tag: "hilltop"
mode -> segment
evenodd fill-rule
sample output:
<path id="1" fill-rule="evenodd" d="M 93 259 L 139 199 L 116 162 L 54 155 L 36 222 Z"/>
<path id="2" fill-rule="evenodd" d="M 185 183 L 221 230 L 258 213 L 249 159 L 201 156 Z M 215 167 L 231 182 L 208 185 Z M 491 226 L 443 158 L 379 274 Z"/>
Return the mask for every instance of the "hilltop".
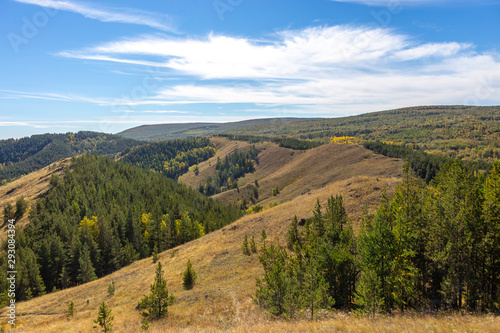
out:
<path id="1" fill-rule="evenodd" d="M 76 133 L 56 134 L 33 135 L 34 136 L 17 139 L 0 140 L 0 184 L 3 184 L 22 175 L 26 175 L 34 171 L 38 170 L 64 158 L 75 156 L 86 153 L 112 156 L 126 150 L 145 143 L 114 135 L 94 132 L 80 132 Z"/>
<path id="2" fill-rule="evenodd" d="M 62 176 L 65 169 L 70 165 L 70 159 L 63 159 L 44 168 L 17 179 L 0 187 L 0 207 L 5 207 L 8 203 L 15 205 L 16 200 L 21 197 L 25 199 L 29 206 L 38 199 L 46 195 L 50 188 L 50 179 L 52 175 Z M 17 222 L 20 227 L 24 227 L 29 221 L 26 213 L 24 217 Z M 0 228 L 0 239 L 3 239 L 7 225 L 3 225 Z"/>
<path id="3" fill-rule="evenodd" d="M 193 136 L 203 136 L 215 134 L 257 136 L 269 139 L 283 137 L 310 140 L 328 140 L 333 137 L 354 137 L 362 141 L 380 141 L 397 144 L 405 144 L 428 153 L 471 161 L 483 160 L 489 162 L 500 158 L 500 106 L 438 106 L 420 106 L 367 113 L 353 116 L 333 118 L 276 118 L 221 124 L 174 124 L 141 126 L 119 133 L 123 137 L 156 141 Z"/>
<path id="4" fill-rule="evenodd" d="M 288 123 L 297 122 L 311 119 L 305 118 L 269 118 L 265 119 L 255 119 L 236 122 L 220 123 L 189 123 L 169 124 L 145 125 L 132 128 L 116 134 L 125 138 L 148 141 L 162 141 L 185 138 L 207 136 L 236 129 L 256 126 L 260 128 L 266 128 L 270 131 L 281 127 Z"/>
<path id="5" fill-rule="evenodd" d="M 213 196 L 216 200 L 226 203 L 237 203 L 245 200 L 250 201 L 255 187 L 257 187 L 258 195 L 256 203 L 264 206 L 276 203 L 289 201 L 299 196 L 324 187 L 332 183 L 345 180 L 354 177 L 400 177 L 402 162 L 397 159 L 388 158 L 356 145 L 348 144 L 330 144 L 303 151 L 280 147 L 276 143 L 262 142 L 254 145 L 260 152 L 257 158 L 258 162 L 255 167 L 255 172 L 246 174 L 243 178 L 238 179 L 239 188 L 229 190 Z M 219 148 L 215 156 L 199 164 L 199 172 L 197 176 L 192 169 L 179 178 L 180 182 L 195 188 L 206 181 L 208 177 L 215 174 L 215 164 L 218 158 L 222 159 L 235 150 L 245 150 L 252 146 L 251 142 L 231 141 L 225 138 L 211 138 L 212 142 Z M 278 188 L 279 192 L 276 196 L 272 195 L 272 188 Z"/>

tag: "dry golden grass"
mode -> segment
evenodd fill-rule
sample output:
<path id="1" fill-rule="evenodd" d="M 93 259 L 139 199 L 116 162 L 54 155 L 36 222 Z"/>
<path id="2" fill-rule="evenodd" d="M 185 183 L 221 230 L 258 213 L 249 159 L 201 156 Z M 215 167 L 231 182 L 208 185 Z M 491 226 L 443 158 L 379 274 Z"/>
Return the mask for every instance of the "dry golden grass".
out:
<path id="1" fill-rule="evenodd" d="M 314 190 L 276 207 L 259 213 L 245 216 L 234 223 L 199 239 L 162 253 L 159 258 L 165 269 L 169 290 L 176 295 L 177 301 L 170 309 L 170 317 L 152 324 L 152 331 L 173 328 L 180 331 L 189 326 L 189 330 L 217 331 L 226 329 L 237 330 L 250 323 L 267 323 L 267 317 L 253 304 L 252 299 L 255 289 L 255 278 L 261 275 L 262 271 L 256 255 L 246 256 L 242 254 L 241 247 L 244 234 L 253 235 L 259 240 L 261 230 L 265 228 L 269 239 L 283 238 L 293 215 L 308 217 L 312 215 L 311 211 L 317 197 L 324 203 L 331 194 L 343 194 L 346 198 L 346 206 L 349 213 L 355 217 L 359 216 L 360 205 L 356 196 L 360 195 L 373 209 L 380 199 L 380 188 L 393 189 L 400 179 L 391 178 L 357 177 L 330 184 L 321 189 Z M 153 280 L 155 265 L 150 258 L 135 263 L 110 275 L 87 284 L 49 294 L 17 305 L 17 313 L 19 320 L 16 332 L 92 332 L 92 321 L 97 315 L 98 304 L 104 299 L 111 308 L 115 316 L 115 327 L 117 332 L 135 332 L 140 330 L 141 315 L 134 308 L 145 293 L 149 293 L 149 287 Z M 198 274 L 198 279 L 194 289 L 187 291 L 182 289 L 181 274 L 185 267 L 189 258 Z M 75 316 L 71 321 L 65 318 L 69 301 L 74 301 L 76 308 Z M 116 292 L 113 297 L 107 297 L 107 286 L 115 280 Z"/>
<path id="2" fill-rule="evenodd" d="M 379 161 L 380 157 L 365 152 L 356 158 L 345 156 L 340 161 L 353 161 L 357 166 L 345 164 L 346 168 L 368 168 L 364 175 L 349 176 L 349 171 L 338 170 L 330 174 L 345 174 L 334 181 L 319 185 L 275 207 L 262 212 L 245 216 L 232 224 L 201 238 L 160 254 L 160 260 L 164 268 L 169 290 L 176 295 L 176 303 L 169 308 L 169 315 L 165 318 L 150 324 L 150 332 L 325 332 L 500 332 L 500 323 L 497 318 L 468 316 L 460 317 L 381 317 L 374 319 L 360 318 L 344 313 L 321 313 L 320 319 L 312 322 L 304 318 L 289 321 L 276 319 L 268 316 L 253 303 L 252 298 L 255 292 L 255 278 L 263 274 L 257 255 L 248 256 L 242 255 L 241 246 L 244 235 L 254 235 L 258 241 L 262 229 L 266 229 L 269 240 L 278 239 L 283 240 L 292 217 L 296 215 L 300 218 L 310 217 L 317 197 L 323 206 L 330 195 L 343 194 L 347 213 L 357 225 L 360 220 L 364 202 L 372 212 L 379 203 L 383 188 L 392 192 L 400 180 L 394 172 L 388 171 L 388 176 L 384 178 L 382 166 L 377 170 L 376 161 L 388 165 L 402 163 L 398 161 Z M 15 332 L 94 332 L 93 321 L 97 316 L 98 304 L 104 300 L 113 311 L 115 332 L 141 332 L 141 316 L 135 308 L 140 299 L 147 293 L 154 278 L 155 265 L 150 258 L 146 258 L 96 281 L 16 304 L 18 320 Z M 183 290 L 181 275 L 189 258 L 199 277 L 192 291 Z M 261 167 L 267 166 L 269 177 L 284 177 L 262 158 Z M 69 301 L 74 301 L 76 312 L 72 320 L 65 319 Z M 114 296 L 107 296 L 107 287 L 114 280 L 116 291 Z M 353 153 L 359 154 L 359 147 L 345 147 Z M 332 178 L 317 175 L 320 183 Z M 323 156 L 336 152 L 336 156 L 341 156 L 338 151 L 328 151 Z M 330 168 L 324 168 L 323 172 L 328 174 Z M 305 178 L 307 173 L 297 170 Z M 302 166 L 306 159 L 295 165 Z M 6 319 L 4 309 L 0 315 Z"/>
<path id="3" fill-rule="evenodd" d="M 28 202 L 29 206 L 38 198 L 44 195 L 48 191 L 50 178 L 54 174 L 61 175 L 70 162 L 69 158 L 54 163 L 42 169 L 19 178 L 0 187 L 0 205 L 2 218 L 1 223 L 3 223 L 3 207 L 9 203 L 15 205 L 16 200 L 22 196 Z M 17 225 L 24 226 L 28 223 L 27 212 L 24 217 L 17 222 Z M 0 239 L 4 239 L 6 232 L 6 225 L 2 225 L 0 228 Z"/>
<path id="4" fill-rule="evenodd" d="M 252 195 L 252 187 L 257 179 L 259 186 L 258 190 L 259 194 L 258 204 L 265 206 L 275 202 L 283 202 L 288 201 L 300 195 L 325 186 L 330 183 L 348 179 L 357 176 L 380 177 L 400 177 L 402 166 L 401 160 L 388 158 L 356 145 L 348 144 L 331 144 L 304 151 L 297 151 L 286 148 L 281 148 L 276 144 L 267 142 L 258 144 L 258 148 L 262 150 L 258 157 L 259 161 L 255 171 L 238 180 L 239 190 L 234 189 L 212 196 L 216 200 L 226 203 L 236 203 L 245 199 L 249 200 Z M 191 171 L 178 180 L 192 187 L 205 182 L 209 175 L 215 175 L 215 162 L 217 157 L 213 157 L 209 167 L 206 161 L 200 164 L 200 174 L 197 176 Z M 224 138 L 216 138 L 221 158 L 236 148 L 240 149 L 249 145 L 248 143 L 231 141 Z M 272 190 L 275 186 L 279 188 L 280 193 L 276 196 L 272 196 Z"/>

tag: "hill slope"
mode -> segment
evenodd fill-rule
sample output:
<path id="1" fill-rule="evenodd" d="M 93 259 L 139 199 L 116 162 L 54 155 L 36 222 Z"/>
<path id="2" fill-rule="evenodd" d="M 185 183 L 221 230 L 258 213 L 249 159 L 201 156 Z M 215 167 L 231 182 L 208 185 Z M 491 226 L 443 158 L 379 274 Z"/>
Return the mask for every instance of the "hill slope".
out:
<path id="1" fill-rule="evenodd" d="M 258 184 L 258 198 L 255 202 L 265 206 L 275 202 L 288 201 L 309 191 L 321 188 L 333 182 L 340 181 L 356 176 L 379 177 L 396 177 L 400 175 L 402 165 L 400 160 L 388 158 L 374 153 L 367 149 L 354 145 L 329 144 L 304 151 L 298 151 L 287 148 L 283 148 L 274 143 L 265 142 L 256 144 L 256 148 L 261 150 L 255 172 L 247 174 L 245 177 L 238 179 L 239 189 L 234 189 L 212 196 L 217 200 L 226 203 L 238 203 L 246 199 L 248 203 L 253 195 L 256 179 Z M 195 174 L 193 170 L 180 177 L 179 181 L 194 188 L 211 176 L 215 174 L 215 162 L 236 149 L 246 149 L 251 146 L 248 142 L 230 141 L 224 138 L 215 138 L 211 140 L 219 147 L 217 155 L 206 161 L 199 164 L 199 175 Z M 279 195 L 272 196 L 272 189 L 278 187 Z"/>
<path id="2" fill-rule="evenodd" d="M 266 323 L 266 317 L 256 308 L 251 299 L 255 290 L 255 278 L 261 275 L 262 271 L 256 255 L 250 257 L 242 255 L 241 246 L 244 234 L 253 235 L 258 239 L 262 229 L 266 229 L 269 239 L 283 238 L 293 215 L 304 217 L 312 217 L 312 209 L 318 197 L 323 205 L 331 194 L 344 194 L 347 212 L 357 219 L 361 214 L 360 200 L 373 209 L 380 200 L 381 189 L 386 188 L 391 191 L 400 180 L 396 178 L 354 177 L 347 180 L 336 182 L 298 197 L 286 203 L 263 212 L 245 216 L 232 224 L 198 239 L 161 254 L 160 260 L 166 272 L 169 290 L 175 294 L 177 300 L 173 306 L 169 308 L 170 314 L 168 318 L 152 325 L 152 332 L 168 329 L 183 330 L 189 325 L 194 330 L 232 329 L 242 330 L 238 327 L 243 321 L 245 325 Z M 139 332 L 141 318 L 135 307 L 144 294 L 148 293 L 153 279 L 155 266 L 149 257 L 135 263 L 99 280 L 69 289 L 46 295 L 17 305 L 17 310 L 22 322 L 16 331 L 25 333 L 34 329 L 40 332 L 56 332 L 71 331 L 92 332 L 92 321 L 96 316 L 98 305 L 104 299 L 112 309 L 115 316 L 115 330 L 121 332 Z M 197 283 L 192 291 L 182 290 L 181 274 L 189 258 L 198 274 Z M 76 317 L 69 322 L 65 317 L 69 301 L 74 301 L 76 308 Z M 107 297 L 107 286 L 115 280 L 116 290 L 115 296 Z"/>
<path id="3" fill-rule="evenodd" d="M 80 133 L 52 134 L 35 135 L 19 139 L 0 140 L 0 185 L 19 176 L 29 174 L 61 159 L 78 155 L 84 153 L 88 153 L 102 155 L 113 155 L 144 143 L 135 140 L 127 139 L 114 135 L 92 132 L 78 132 Z"/>
<path id="4" fill-rule="evenodd" d="M 69 159 L 65 159 L 54 163 L 46 167 L 15 180 L 0 187 L 0 208 L 2 208 L 9 204 L 15 205 L 16 200 L 21 197 L 25 199 L 29 205 L 39 198 L 43 197 L 50 188 L 49 182 L 52 175 L 57 175 L 61 176 L 70 163 Z M 23 218 L 16 223 L 23 228 L 28 222 L 27 213 Z M 2 225 L 0 228 L 0 240 L 5 236 L 7 225 Z M 3 211 L 1 211 L 2 217 L 2 224 L 3 222 Z"/>
<path id="5" fill-rule="evenodd" d="M 161 141 L 193 137 L 207 136 L 240 128 L 255 126 L 266 128 L 270 130 L 278 128 L 288 123 L 306 120 L 308 118 L 270 118 L 266 119 L 256 119 L 237 122 L 221 123 L 193 123 L 171 124 L 146 125 L 133 128 L 123 131 L 117 134 L 123 137 L 139 140 L 152 141 Z"/>

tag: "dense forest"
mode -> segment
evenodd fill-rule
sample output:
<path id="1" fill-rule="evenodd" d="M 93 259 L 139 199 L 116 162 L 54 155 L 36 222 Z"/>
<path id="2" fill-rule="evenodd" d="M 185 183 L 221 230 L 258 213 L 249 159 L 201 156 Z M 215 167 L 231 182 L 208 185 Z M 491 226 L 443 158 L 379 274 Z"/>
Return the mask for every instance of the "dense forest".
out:
<path id="1" fill-rule="evenodd" d="M 435 178 L 439 170 L 447 164 L 453 161 L 451 158 L 427 153 L 419 149 L 419 147 L 412 144 L 406 145 L 398 145 L 385 143 L 377 141 L 364 142 L 364 147 L 386 156 L 391 157 L 398 158 L 409 161 L 412 168 L 419 177 L 423 179 L 428 183 Z M 463 165 L 466 170 L 471 173 L 482 171 L 490 171 L 492 166 L 491 164 L 482 160 L 472 162 L 470 161 L 462 161 Z"/>
<path id="2" fill-rule="evenodd" d="M 80 132 L 76 133 L 35 135 L 19 139 L 0 140 L 0 182 L 4 183 L 22 175 L 28 174 L 51 164 L 61 159 L 78 155 L 84 153 L 88 153 L 102 155 L 114 155 L 127 149 L 143 144 L 142 142 L 123 138 L 118 136 L 92 132 Z"/>
<path id="3" fill-rule="evenodd" d="M 242 141 L 246 141 L 251 143 L 266 142 L 273 142 L 277 144 L 281 147 L 288 148 L 296 150 L 306 150 L 318 147 L 326 143 L 325 141 L 317 140 L 309 140 L 299 139 L 291 137 L 273 137 L 265 136 L 247 135 L 243 135 L 219 134 L 216 136 L 225 137 L 231 140 Z"/>
<path id="4" fill-rule="evenodd" d="M 30 224 L 23 230 L 16 228 L 17 281 L 16 298 L 21 300 L 40 295 L 47 291 L 64 288 L 87 282 L 110 273 L 135 261 L 194 239 L 230 223 L 241 216 L 241 211 L 235 207 L 223 205 L 160 174 L 148 171 L 103 157 L 84 155 L 73 160 L 71 166 L 62 178 L 54 176 L 50 180 L 51 188 L 47 195 L 36 202 L 30 210 Z M 0 285 L 2 294 L 6 289 L 6 256 L 0 256 L 0 263 L 2 275 Z M 2 249 L 6 251 L 7 245 L 5 241 Z"/>
<path id="5" fill-rule="evenodd" d="M 365 216 L 359 235 L 355 236 L 342 204 L 342 197 L 330 198 L 324 213 L 318 201 L 314 210 L 314 217 L 308 220 L 302 228 L 294 218 L 288 233 L 287 249 L 275 243 L 266 244 L 264 239 L 259 258 L 264 268 L 264 276 L 257 280 L 256 302 L 274 314 L 292 317 L 302 310 L 308 310 L 313 317 L 316 308 L 356 309 L 366 313 L 445 310 L 465 310 L 475 312 L 500 312 L 500 176 L 500 163 L 496 161 L 488 177 L 468 173 L 458 159 L 437 174 L 436 180 L 431 186 L 412 176 L 408 161 L 403 168 L 403 180 L 391 199 L 384 195 L 381 204 L 374 216 Z"/>
<path id="6" fill-rule="evenodd" d="M 489 162 L 500 158 L 500 106 L 485 107 L 463 106 L 422 106 L 370 113 L 347 117 L 324 119 L 311 119 L 287 123 L 282 126 L 275 126 L 271 132 L 267 127 L 257 126 L 227 130 L 224 134 L 281 137 L 289 137 L 310 140 L 323 140 L 334 137 L 354 137 L 367 141 L 381 141 L 402 144 L 412 143 L 418 146 L 421 150 L 432 154 L 462 159 L 468 161 L 478 161 L 482 159 Z"/>
<path id="7" fill-rule="evenodd" d="M 208 178 L 205 184 L 200 184 L 198 190 L 202 193 L 208 196 L 223 192 L 230 189 L 238 188 L 237 180 L 242 177 L 247 173 L 255 172 L 255 164 L 258 163 L 257 157 L 259 152 L 253 145 L 248 151 L 240 151 L 236 150 L 232 153 L 228 154 L 222 161 L 219 157 L 216 164 L 216 175 Z"/>
<path id="8" fill-rule="evenodd" d="M 181 139 L 155 143 L 152 143 L 136 148 L 125 154 L 121 161 L 127 163 L 149 170 L 154 170 L 161 173 L 169 178 L 176 179 L 181 175 L 187 172 L 190 167 L 208 159 L 215 155 L 216 150 L 210 142 L 208 138 L 190 138 L 188 139 Z"/>

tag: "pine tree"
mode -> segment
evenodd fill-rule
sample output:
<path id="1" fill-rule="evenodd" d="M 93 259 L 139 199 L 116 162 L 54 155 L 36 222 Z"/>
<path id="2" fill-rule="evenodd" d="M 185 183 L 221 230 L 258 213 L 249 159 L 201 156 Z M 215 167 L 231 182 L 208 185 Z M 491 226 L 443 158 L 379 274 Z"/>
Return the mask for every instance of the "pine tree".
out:
<path id="1" fill-rule="evenodd" d="M 84 244 L 82 252 L 79 259 L 78 258 L 79 266 L 79 271 L 78 280 L 82 283 L 86 283 L 91 281 L 97 279 L 94 268 L 91 261 L 90 252 L 88 247 L 87 244 Z"/>
<path id="2" fill-rule="evenodd" d="M 75 302 L 71 301 L 68 306 L 68 310 L 67 317 L 69 319 L 73 318 L 74 314 L 74 303 Z"/>
<path id="3" fill-rule="evenodd" d="M 193 288 L 194 285 L 197 278 L 196 272 L 193 268 L 190 260 L 188 260 L 187 264 L 186 269 L 183 273 L 183 285 L 184 289 L 188 290 Z"/>
<path id="4" fill-rule="evenodd" d="M 7 203 L 5 206 L 3 211 L 4 215 L 3 220 L 4 218 L 4 224 L 7 224 L 9 220 L 14 219 L 15 215 L 15 212 L 13 207 L 11 203 Z"/>
<path id="5" fill-rule="evenodd" d="M 244 255 L 251 255 L 250 248 L 249 250 L 248 237 L 246 233 L 244 236 L 244 240 L 242 246 L 242 251 Z"/>
<path id="6" fill-rule="evenodd" d="M 384 302 L 384 298 L 382 290 L 380 277 L 378 275 L 375 271 L 368 269 L 362 272 L 361 278 L 358 284 L 357 289 L 356 303 L 364 309 L 364 311 L 371 315 L 372 317 L 376 314 L 382 309 Z"/>
<path id="7" fill-rule="evenodd" d="M 171 294 L 169 295 L 167 288 L 167 282 L 163 276 L 163 272 L 161 262 L 158 262 L 155 274 L 155 278 L 154 283 L 150 286 L 151 293 L 143 298 L 139 304 L 139 309 L 145 309 L 146 311 L 142 313 L 145 318 L 152 319 L 160 319 L 168 314 L 168 306 L 172 305 L 175 301 L 175 297 Z"/>
<path id="8" fill-rule="evenodd" d="M 252 253 L 257 253 L 257 249 L 254 235 L 252 235 L 250 242 L 250 249 Z"/>
<path id="9" fill-rule="evenodd" d="M 107 332 L 111 332 L 112 330 L 113 323 L 114 317 L 111 313 L 111 309 L 107 306 L 105 302 L 104 301 L 100 303 L 100 304 L 98 312 L 98 316 L 96 320 L 94 320 L 94 323 L 99 325 L 104 333 Z M 94 326 L 95 329 L 98 326 Z"/>
<path id="10" fill-rule="evenodd" d="M 108 296 L 110 297 L 114 295 L 115 291 L 115 283 L 113 280 L 108 286 Z"/>
<path id="11" fill-rule="evenodd" d="M 293 250 L 296 244 L 299 246 L 301 245 L 300 240 L 300 238 L 298 228 L 298 221 L 297 216 L 294 216 L 294 217 L 288 231 L 287 236 L 287 247 L 291 250 Z"/>

